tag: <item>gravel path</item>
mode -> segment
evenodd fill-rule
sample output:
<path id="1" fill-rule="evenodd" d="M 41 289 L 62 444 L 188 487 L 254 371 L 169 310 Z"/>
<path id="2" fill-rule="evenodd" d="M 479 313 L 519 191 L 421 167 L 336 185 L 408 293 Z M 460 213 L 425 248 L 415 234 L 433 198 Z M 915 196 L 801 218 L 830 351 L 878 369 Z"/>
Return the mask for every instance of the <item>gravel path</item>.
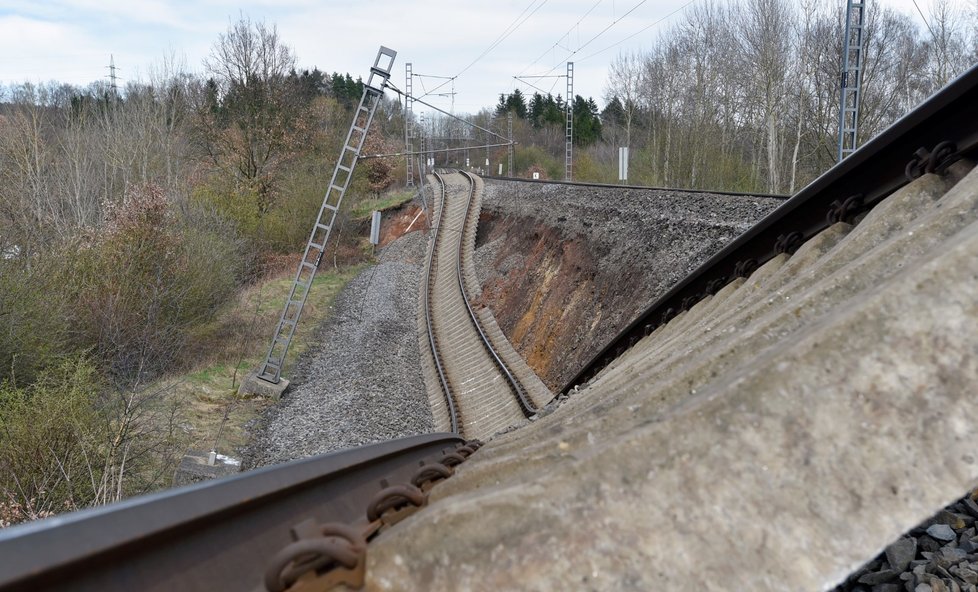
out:
<path id="1" fill-rule="evenodd" d="M 293 373 L 293 385 L 280 402 L 258 420 L 251 443 L 245 453 L 244 468 L 253 468 L 384 440 L 433 431 L 433 424 L 420 368 L 416 320 L 417 297 L 425 249 L 425 236 L 420 232 L 411 232 L 380 251 L 380 263 L 363 271 L 338 295 L 330 315 L 318 331 L 321 348 L 303 355 Z"/>

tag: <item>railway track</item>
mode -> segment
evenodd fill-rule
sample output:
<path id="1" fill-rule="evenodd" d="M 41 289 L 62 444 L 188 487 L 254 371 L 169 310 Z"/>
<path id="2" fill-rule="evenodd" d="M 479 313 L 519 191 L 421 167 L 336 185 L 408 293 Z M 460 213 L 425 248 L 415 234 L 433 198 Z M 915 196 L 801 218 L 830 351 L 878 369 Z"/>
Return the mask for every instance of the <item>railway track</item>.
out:
<path id="1" fill-rule="evenodd" d="M 425 505 L 431 484 L 452 475 L 454 468 L 482 445 L 477 441 L 466 442 L 454 433 L 411 437 L 314 457 L 91 509 L 0 530 L 0 588 L 3 592 L 61 590 L 76 592 L 119 590 L 205 592 L 216 590 L 284 590 L 300 577 L 315 577 L 314 567 L 336 565 L 331 575 L 356 587 L 362 584 L 365 544 L 407 512 Z M 312 553 L 320 558 L 318 564 L 301 561 Z"/>
<path id="2" fill-rule="evenodd" d="M 781 254 L 791 254 L 807 241 L 838 222 L 852 222 L 863 216 L 890 195 L 925 173 L 943 173 L 953 163 L 963 158 L 975 159 L 978 152 L 978 83 L 978 67 L 974 67 L 812 182 L 670 289 L 615 337 L 559 390 L 563 393 L 589 381 L 643 338 L 737 279 L 747 277 L 766 262 Z"/>
<path id="3" fill-rule="evenodd" d="M 366 542 L 424 503 L 432 483 L 448 476 L 481 445 L 461 438 L 459 433 L 485 433 L 526 415 L 526 409 L 484 345 L 488 342 L 466 293 L 464 261 L 471 253 L 478 179 L 456 173 L 436 176 L 442 194 L 426 279 L 426 312 L 433 355 L 442 365 L 445 408 L 453 408 L 458 433 L 426 435 L 325 455 L 11 528 L 0 531 L 0 590 L 198 590 L 229 589 L 284 591 L 296 584 L 326 589 L 324 582 L 362 582 Z M 674 287 L 595 358 L 571 384 L 588 380 L 640 339 L 742 275 L 780 254 L 787 254 L 837 221 L 855 220 L 923 172 L 942 172 L 959 159 L 974 159 L 978 144 L 978 68 L 969 72 L 809 186 Z M 637 467 L 623 503 L 632 512 L 638 499 L 646 506 L 625 525 L 636 528 L 636 537 L 655 538 L 645 524 L 661 529 L 673 517 L 703 516 L 706 511 L 722 512 L 720 520 L 686 520 L 678 531 L 661 533 L 664 539 L 688 537 L 696 552 L 676 554 L 702 576 L 703 544 L 725 544 L 716 527 L 746 506 L 741 503 L 729 508 L 691 498 L 688 513 L 676 513 L 664 497 L 659 504 L 649 492 L 665 492 L 671 475 L 684 485 L 699 475 L 713 486 L 734 481 L 743 467 L 729 462 L 729 474 L 691 470 L 664 465 L 651 486 L 647 468 Z M 655 454 L 640 440 L 620 462 L 590 453 L 560 455 L 572 468 L 573 483 L 620 483 L 630 461 Z M 661 379 L 650 374 L 633 377 L 613 367 L 607 378 L 609 396 L 598 404 L 629 418 L 634 415 L 623 392 L 630 386 L 643 388 Z M 565 543 L 607 558 L 588 543 L 605 524 L 595 510 L 617 495 L 613 488 L 595 488 L 600 500 L 573 526 L 588 537 L 569 537 Z M 685 355 L 669 341 L 697 321 L 692 314 L 645 343 L 675 358 Z M 742 502 L 750 492 L 767 512 L 778 487 L 748 482 L 727 497 Z M 561 434 L 568 449 L 592 445 L 584 424 Z M 703 434 L 715 428 L 714 418 L 689 414 L 689 434 Z M 726 451 L 731 443 L 704 449 L 671 440 L 669 446 L 688 446 L 691 458 Z M 538 487 L 548 504 L 574 495 L 570 485 L 564 491 Z M 819 498 L 825 504 L 785 503 L 791 507 L 829 507 L 839 499 Z M 415 563 L 411 574 L 432 578 L 431 566 Z M 547 464 L 560 460 L 538 441 L 536 455 L 545 454 Z M 775 456 L 775 448 L 749 441 L 747 446 Z M 910 503 L 891 495 L 872 497 L 893 505 Z M 730 439 L 751 427 L 745 422 L 729 430 Z M 877 452 L 891 451 L 905 464 L 904 452 L 893 446 Z M 701 539 L 689 536 L 690 529 L 710 529 Z M 444 565 L 451 558 L 431 551 L 430 556 Z M 593 573 L 587 562 L 571 562 L 568 569 L 582 567 Z M 813 554 L 811 542 L 802 540 L 806 558 Z M 803 539 L 782 528 L 789 543 Z M 571 500 L 576 510 L 593 497 Z M 538 508 L 520 496 L 519 503 L 538 513 Z M 821 391 L 807 401 L 812 404 L 828 396 Z M 807 463 L 796 463 L 784 470 L 802 470 Z M 526 466 L 525 448 L 515 463 Z M 819 494 L 821 487 L 805 487 L 806 493 Z M 509 461 L 495 457 L 496 470 Z M 707 491 L 693 482 L 688 491 Z M 477 369 L 470 374 L 458 360 Z M 652 373 L 643 356 L 643 372 Z M 701 307 L 699 315 L 716 313 Z"/>
<path id="4" fill-rule="evenodd" d="M 480 437 L 487 437 L 539 412 L 520 379 L 516 376 L 492 342 L 470 299 L 463 263 L 472 257 L 477 219 L 475 204 L 481 181 L 476 177 L 465 172 L 446 173 L 435 173 L 437 213 L 432 247 L 430 251 L 425 276 L 424 314 L 431 359 L 435 367 L 444 407 L 435 406 L 443 411 L 434 413 L 453 432 Z"/>

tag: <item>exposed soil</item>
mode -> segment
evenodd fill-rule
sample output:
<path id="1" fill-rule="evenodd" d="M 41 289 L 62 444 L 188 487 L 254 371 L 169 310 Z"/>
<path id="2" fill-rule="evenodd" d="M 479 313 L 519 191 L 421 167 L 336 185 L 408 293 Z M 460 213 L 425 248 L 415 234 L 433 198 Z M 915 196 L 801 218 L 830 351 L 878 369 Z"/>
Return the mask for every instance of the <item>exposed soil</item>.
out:
<path id="1" fill-rule="evenodd" d="M 480 302 L 490 307 L 508 338 L 550 389 L 559 389 L 619 331 L 679 279 L 782 202 L 775 198 L 672 191 L 603 188 L 488 180 L 477 240 L 476 266 L 483 289 Z"/>
<path id="2" fill-rule="evenodd" d="M 383 247 L 409 232 L 426 229 L 427 217 L 415 200 L 398 207 L 385 210 L 382 214 L 380 241 L 379 247 Z"/>

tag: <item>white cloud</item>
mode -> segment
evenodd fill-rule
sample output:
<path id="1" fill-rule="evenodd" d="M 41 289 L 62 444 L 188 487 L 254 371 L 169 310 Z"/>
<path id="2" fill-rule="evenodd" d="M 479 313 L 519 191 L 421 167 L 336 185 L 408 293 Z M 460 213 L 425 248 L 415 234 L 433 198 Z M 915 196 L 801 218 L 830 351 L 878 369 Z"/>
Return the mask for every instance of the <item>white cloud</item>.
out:
<path id="1" fill-rule="evenodd" d="M 25 80 L 44 80 L 55 79 L 71 81 L 79 71 L 79 64 L 98 55 L 92 36 L 80 28 L 70 24 L 46 21 L 22 16 L 0 16 L 0 57 L 0 69 L 6 82 L 19 82 Z"/>
<path id="2" fill-rule="evenodd" d="M 215 40 L 239 14 L 278 25 L 281 40 L 295 48 L 300 65 L 365 76 L 380 44 L 399 51 L 392 81 L 402 88 L 405 62 L 412 61 L 416 72 L 444 76 L 456 75 L 502 34 L 528 6 L 538 5 L 530 0 L 495 0 L 491 2 L 448 0 L 405 1 L 401 0 L 0 0 L 0 43 L 0 83 L 54 78 L 81 85 L 104 77 L 112 53 L 124 79 L 132 79 L 171 51 L 184 56 L 190 68 L 197 71 Z M 564 64 L 570 53 L 638 4 L 639 0 L 602 2 L 595 8 L 595 0 L 549 0 L 506 39 L 455 82 L 457 109 L 473 110 L 494 105 L 500 92 L 512 91 L 516 74 L 564 73 Z M 576 63 L 575 93 L 599 99 L 603 94 L 607 64 L 621 51 L 648 48 L 657 32 L 678 20 L 678 16 L 598 56 L 590 56 L 636 32 L 684 4 L 687 0 L 663 0 L 645 3 L 572 58 Z M 564 80 L 545 80 L 537 85 L 565 95 Z M 883 0 L 870 6 L 887 5 L 906 11 L 909 0 Z M 439 105 L 449 106 L 449 99 L 435 99 Z M 530 68 L 531 62 L 543 53 L 543 57 Z"/>
<path id="3" fill-rule="evenodd" d="M 65 11 L 79 15 L 84 15 L 85 20 L 95 20 L 98 15 L 107 20 L 129 24 L 150 24 L 178 28 L 184 28 L 190 26 L 193 21 L 192 13 L 180 10 L 173 3 L 162 0 L 141 0 L 137 2 L 132 0 L 60 0 L 61 8 Z"/>

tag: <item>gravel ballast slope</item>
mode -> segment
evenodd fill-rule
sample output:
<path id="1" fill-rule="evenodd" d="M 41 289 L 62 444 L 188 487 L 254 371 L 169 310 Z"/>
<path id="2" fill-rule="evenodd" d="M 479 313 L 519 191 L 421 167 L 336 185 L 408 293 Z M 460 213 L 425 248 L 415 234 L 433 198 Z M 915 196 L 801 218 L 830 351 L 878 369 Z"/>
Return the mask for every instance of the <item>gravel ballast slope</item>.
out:
<path id="1" fill-rule="evenodd" d="M 269 410 L 259 421 L 245 456 L 245 468 L 254 468 L 383 440 L 433 431 L 433 423 L 420 370 L 415 310 L 426 240 L 421 232 L 412 232 L 384 248 L 379 257 L 380 263 L 363 271 L 338 295 L 330 315 L 318 332 L 318 349 L 311 350 L 299 361 L 292 377 L 293 385 L 280 402 Z"/>
<path id="2" fill-rule="evenodd" d="M 477 275 L 483 287 L 483 303 L 489 306 L 508 339 L 551 389 L 559 389 L 614 336 L 675 283 L 781 203 L 782 198 L 674 190 L 534 183 L 491 179 L 486 182 L 475 258 Z"/>

